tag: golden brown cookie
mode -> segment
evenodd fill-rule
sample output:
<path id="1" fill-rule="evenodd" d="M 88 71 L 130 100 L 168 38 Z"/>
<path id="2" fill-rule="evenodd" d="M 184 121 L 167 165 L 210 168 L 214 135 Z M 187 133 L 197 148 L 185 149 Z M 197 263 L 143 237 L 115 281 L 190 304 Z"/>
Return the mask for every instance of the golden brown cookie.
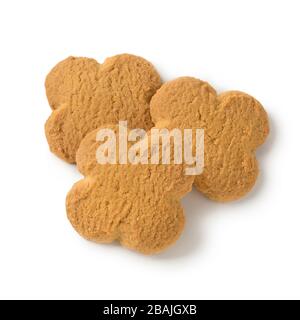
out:
<path id="1" fill-rule="evenodd" d="M 242 92 L 232 91 L 217 95 L 216 91 L 207 83 L 197 79 L 188 77 L 181 77 L 163 85 L 152 98 L 150 107 L 152 119 L 156 126 L 160 126 L 161 123 L 169 127 L 188 128 L 204 128 L 205 144 L 205 157 L 204 172 L 195 179 L 197 189 L 213 200 L 222 201 L 236 200 L 249 192 L 254 185 L 259 172 L 258 165 L 255 155 L 255 151 L 265 140 L 269 132 L 269 127 L 267 114 L 260 103 L 252 97 Z"/>
<path id="2" fill-rule="evenodd" d="M 159 164 L 118 164 L 99 164 L 96 159 L 96 155 L 99 144 L 96 137 L 99 129 L 88 134 L 82 141 L 78 150 L 76 159 L 78 168 L 85 178 L 75 184 L 68 194 L 66 201 L 67 215 L 75 230 L 86 239 L 101 243 L 108 243 L 116 240 L 126 247 L 147 254 L 158 253 L 176 241 L 184 228 L 184 214 L 179 200 L 190 191 L 195 177 L 185 175 L 184 166 L 172 164 L 167 165 Z M 118 129 L 114 126 L 109 126 L 117 133 Z M 142 139 L 141 143 L 147 140 Z"/>
<path id="3" fill-rule="evenodd" d="M 149 104 L 151 97 L 161 85 L 160 77 L 152 65 L 143 58 L 127 54 L 122 54 L 106 59 L 102 65 L 93 59 L 69 57 L 56 65 L 47 76 L 45 84 L 49 103 L 53 111 L 45 125 L 46 135 L 51 151 L 61 158 L 71 163 L 75 163 L 75 155 L 81 141 L 86 134 L 106 123 L 116 123 L 120 120 L 127 120 L 129 125 L 134 128 L 150 129 L 153 125 L 150 117 Z"/>

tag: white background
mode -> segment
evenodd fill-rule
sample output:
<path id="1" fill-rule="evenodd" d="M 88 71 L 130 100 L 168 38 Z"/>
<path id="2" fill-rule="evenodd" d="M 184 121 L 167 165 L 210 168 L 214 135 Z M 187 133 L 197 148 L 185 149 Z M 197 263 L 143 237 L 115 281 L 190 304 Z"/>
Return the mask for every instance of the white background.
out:
<path id="1" fill-rule="evenodd" d="M 300 70 L 300 1 L 187 1 L 111 1 L 28 1 L 0 1 L 0 169 L 0 298 L 66 298 L 121 299 L 149 298 L 182 299 L 277 299 L 300 298 L 300 172 L 299 134 L 300 130 L 299 78 Z M 94 57 L 101 62 L 105 57 L 124 52 L 140 55 L 151 61 L 160 72 L 165 81 L 184 75 L 194 76 L 210 82 L 219 92 L 232 89 L 245 91 L 259 99 L 268 111 L 271 121 L 271 134 L 267 142 L 258 152 L 262 172 L 254 191 L 243 200 L 228 204 L 218 204 L 206 199 L 194 191 L 183 200 L 187 221 L 185 230 L 179 241 L 163 254 L 156 256 L 143 256 L 122 248 L 118 245 L 97 245 L 81 239 L 69 224 L 65 212 L 65 196 L 72 184 L 81 178 L 75 167 L 62 162 L 49 152 L 43 128 L 50 111 L 44 92 L 44 79 L 49 70 L 59 61 L 70 55 Z"/>

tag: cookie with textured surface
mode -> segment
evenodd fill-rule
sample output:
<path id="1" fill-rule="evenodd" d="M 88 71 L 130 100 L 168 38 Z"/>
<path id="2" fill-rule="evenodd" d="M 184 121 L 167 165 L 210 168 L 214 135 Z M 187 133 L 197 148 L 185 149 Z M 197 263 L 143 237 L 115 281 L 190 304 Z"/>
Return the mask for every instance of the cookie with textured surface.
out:
<path id="1" fill-rule="evenodd" d="M 68 218 L 76 231 L 86 239 L 101 243 L 109 243 L 116 240 L 126 247 L 145 254 L 151 254 L 160 252 L 176 241 L 182 232 L 184 225 L 184 213 L 179 200 L 191 190 L 195 176 L 186 176 L 184 165 L 174 164 L 134 164 L 130 163 L 124 164 L 98 164 L 96 157 L 99 141 L 97 141 L 98 129 L 88 134 L 82 141 L 78 150 L 76 157 L 78 169 L 86 177 L 75 184 L 67 196 L 66 205 Z M 106 126 L 105 128 L 109 127 L 116 131 L 119 129 L 115 126 Z M 141 143 L 147 140 L 142 139 Z"/>
<path id="2" fill-rule="evenodd" d="M 106 123 L 116 123 L 120 120 L 127 120 L 130 127 L 137 128 L 150 129 L 153 125 L 150 117 L 149 104 L 151 97 L 161 85 L 160 77 L 150 62 L 140 57 L 127 54 L 122 54 L 105 59 L 105 63 L 99 64 L 95 59 L 70 57 L 58 63 L 47 76 L 45 84 L 48 101 L 53 111 L 45 125 L 46 135 L 51 151 L 64 160 L 71 163 L 75 163 L 75 155 L 81 141 L 88 133 Z"/>
<path id="3" fill-rule="evenodd" d="M 263 144 L 269 132 L 268 116 L 261 104 L 255 99 L 247 94 L 236 91 L 230 91 L 217 95 L 216 91 L 207 83 L 191 77 L 182 77 L 164 84 L 152 98 L 150 107 L 152 119 L 156 126 L 162 126 L 184 128 L 204 128 L 205 143 L 204 158 L 204 172 L 195 178 L 195 185 L 197 189 L 213 200 L 222 201 L 236 200 L 248 193 L 255 184 L 259 171 L 255 153 L 256 149 Z"/>

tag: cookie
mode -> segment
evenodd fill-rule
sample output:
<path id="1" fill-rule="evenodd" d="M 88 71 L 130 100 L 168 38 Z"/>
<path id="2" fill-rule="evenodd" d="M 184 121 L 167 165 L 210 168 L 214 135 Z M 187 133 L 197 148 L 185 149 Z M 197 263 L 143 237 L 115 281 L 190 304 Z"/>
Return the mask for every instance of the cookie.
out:
<path id="1" fill-rule="evenodd" d="M 56 65 L 47 76 L 45 84 L 48 101 L 53 111 L 45 125 L 45 130 L 50 149 L 55 154 L 69 163 L 75 163 L 76 152 L 81 141 L 88 133 L 106 123 L 116 123 L 120 120 L 127 120 L 129 125 L 133 128 L 149 129 L 153 126 L 150 115 L 149 104 L 151 97 L 161 85 L 160 77 L 152 65 L 143 58 L 127 54 L 123 54 L 108 58 L 101 65 L 95 59 L 69 57 Z"/>
<path id="2" fill-rule="evenodd" d="M 200 128 L 204 129 L 205 142 L 204 159 L 205 160 L 203 173 L 195 178 L 195 185 L 197 189 L 211 199 L 218 201 L 229 201 L 238 199 L 248 193 L 254 185 L 259 172 L 258 164 L 255 155 L 256 149 L 263 144 L 269 132 L 268 116 L 260 103 L 255 99 L 247 94 L 236 91 L 230 91 L 217 95 L 216 91 L 207 83 L 191 77 L 182 77 L 169 82 L 163 85 L 152 98 L 150 107 L 152 119 L 156 126 L 165 126 L 183 128 Z"/>
<path id="3" fill-rule="evenodd" d="M 98 164 L 96 156 L 100 141 L 97 141 L 98 129 L 88 134 L 82 141 L 78 150 L 76 158 L 78 169 L 86 177 L 75 184 L 67 196 L 66 205 L 68 218 L 77 232 L 86 239 L 100 243 L 109 243 L 116 240 L 120 242 L 123 246 L 145 254 L 151 254 L 160 252 L 176 241 L 182 232 L 184 225 L 184 213 L 179 200 L 191 190 L 194 178 L 185 174 L 184 165 L 170 164 L 148 164 L 136 163 L 119 164 Z M 116 126 L 109 126 L 115 132 L 119 131 Z M 147 143 L 145 137 L 139 143 Z"/>

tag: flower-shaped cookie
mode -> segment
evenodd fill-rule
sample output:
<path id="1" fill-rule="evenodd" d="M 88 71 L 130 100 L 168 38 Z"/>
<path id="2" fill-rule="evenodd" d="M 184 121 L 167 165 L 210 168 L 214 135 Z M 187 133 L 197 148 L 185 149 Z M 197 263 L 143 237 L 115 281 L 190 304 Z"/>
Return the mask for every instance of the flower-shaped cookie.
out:
<path id="1" fill-rule="evenodd" d="M 185 128 L 204 128 L 205 144 L 205 160 L 203 173 L 195 178 L 196 188 L 210 198 L 219 201 L 228 201 L 237 199 L 249 192 L 254 185 L 258 175 L 258 165 L 255 155 L 255 150 L 264 143 L 269 131 L 268 118 L 266 113 L 261 104 L 252 97 L 242 92 L 232 91 L 217 95 L 215 90 L 209 84 L 195 78 L 183 77 L 174 80 L 163 85 L 152 98 L 150 107 L 152 119 L 156 126 L 162 126 Z"/>
<path id="2" fill-rule="evenodd" d="M 184 225 L 184 217 L 183 210 L 180 204 L 180 200 L 186 193 L 190 191 L 195 177 L 185 175 L 184 165 L 171 164 L 167 165 L 163 164 L 99 164 L 96 159 L 96 155 L 99 144 L 97 140 L 98 129 L 88 134 L 82 141 L 78 150 L 76 158 L 78 169 L 86 177 L 74 185 L 67 197 L 66 204 L 68 217 L 75 230 L 86 239 L 101 243 L 107 243 L 117 240 L 124 246 L 138 251 L 145 254 L 150 254 L 159 252 L 175 242 L 181 233 Z M 111 126 L 116 133 L 117 127 Z M 142 143 L 147 140 L 141 140 Z"/>
<path id="3" fill-rule="evenodd" d="M 46 135 L 51 151 L 61 158 L 71 163 L 75 163 L 75 155 L 81 141 L 86 134 L 106 123 L 116 123 L 120 120 L 128 121 L 129 126 L 136 128 L 150 129 L 153 125 L 150 117 L 149 104 L 151 97 L 161 85 L 160 77 L 151 64 L 143 58 L 127 54 L 122 54 L 106 59 L 102 65 L 95 60 L 86 58 L 78 58 L 70 57 L 57 64 L 48 75 L 45 83 L 48 100 L 53 111 L 45 126 Z"/>

